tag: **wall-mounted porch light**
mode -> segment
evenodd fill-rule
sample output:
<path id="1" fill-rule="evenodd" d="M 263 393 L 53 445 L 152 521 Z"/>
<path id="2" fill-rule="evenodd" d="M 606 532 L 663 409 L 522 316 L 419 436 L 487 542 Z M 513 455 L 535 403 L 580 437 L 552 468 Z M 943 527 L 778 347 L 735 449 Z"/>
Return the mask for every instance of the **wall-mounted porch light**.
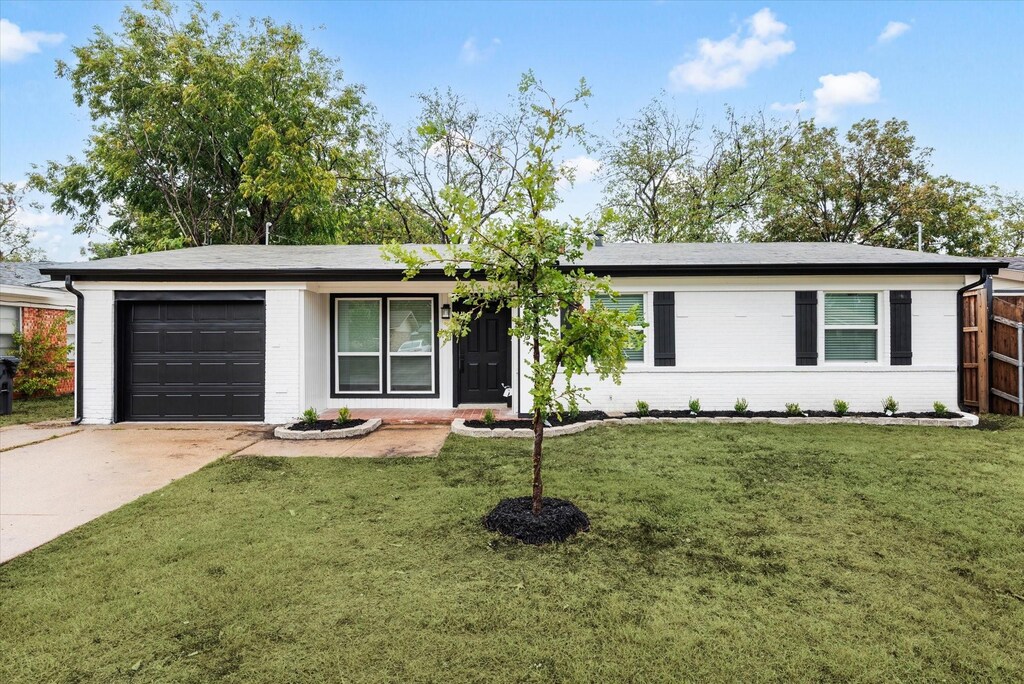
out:
<path id="1" fill-rule="evenodd" d="M 450 319 L 451 315 L 451 305 L 446 303 L 441 305 L 441 318 L 445 320 Z"/>

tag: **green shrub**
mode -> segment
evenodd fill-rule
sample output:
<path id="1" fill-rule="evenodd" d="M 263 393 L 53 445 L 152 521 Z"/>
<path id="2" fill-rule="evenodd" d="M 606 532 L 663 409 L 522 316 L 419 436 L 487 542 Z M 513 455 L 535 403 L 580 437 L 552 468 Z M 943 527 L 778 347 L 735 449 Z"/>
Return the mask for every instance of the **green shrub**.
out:
<path id="1" fill-rule="evenodd" d="M 798 403 L 786 403 L 786 411 L 787 415 L 792 416 L 798 416 L 802 415 L 802 409 Z"/>
<path id="2" fill-rule="evenodd" d="M 737 399 L 734 405 L 734 411 L 741 413 L 745 413 L 748 411 L 749 407 L 748 401 L 744 398 L 737 398 Z"/>
<path id="3" fill-rule="evenodd" d="M 496 418 L 494 413 L 492 409 L 486 409 L 483 415 L 482 421 L 485 425 L 489 426 L 493 426 L 496 422 Z"/>
<path id="4" fill-rule="evenodd" d="M 946 406 L 941 402 L 937 401 L 933 403 L 933 409 L 936 414 L 940 416 L 944 417 L 948 415 L 948 410 Z"/>
<path id="5" fill-rule="evenodd" d="M 891 395 L 882 401 L 882 405 L 883 411 L 894 414 L 898 411 L 899 407 L 899 403 Z"/>
<path id="6" fill-rule="evenodd" d="M 636 411 L 639 416 L 644 417 L 649 415 L 650 408 L 648 403 L 639 399 L 636 403 Z"/>
<path id="7" fill-rule="evenodd" d="M 688 405 L 691 412 L 694 413 L 699 413 L 701 410 L 701 406 L 699 398 L 691 398 Z"/>
<path id="8" fill-rule="evenodd" d="M 34 325 L 28 333 L 16 332 L 13 336 L 14 347 L 13 354 L 21 359 L 14 380 L 14 388 L 23 395 L 31 398 L 56 396 L 58 388 L 62 382 L 74 375 L 68 364 L 68 358 L 73 346 L 66 343 L 69 315 L 55 317 L 48 322 Z"/>
<path id="9" fill-rule="evenodd" d="M 337 418 L 335 419 L 335 423 L 341 425 L 351 420 L 351 411 L 347 407 L 343 407 L 339 409 Z"/>
<path id="10" fill-rule="evenodd" d="M 835 399 L 833 403 L 834 411 L 840 416 L 844 416 L 849 410 L 849 403 L 841 399 Z"/>
<path id="11" fill-rule="evenodd" d="M 302 422 L 310 426 L 314 426 L 317 424 L 319 417 L 318 413 L 316 409 L 312 407 L 305 409 L 302 415 Z"/>

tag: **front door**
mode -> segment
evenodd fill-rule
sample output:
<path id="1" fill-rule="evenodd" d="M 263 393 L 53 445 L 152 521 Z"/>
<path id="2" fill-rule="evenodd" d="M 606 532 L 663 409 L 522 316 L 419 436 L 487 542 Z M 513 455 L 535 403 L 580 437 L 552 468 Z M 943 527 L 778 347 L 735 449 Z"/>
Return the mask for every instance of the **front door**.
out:
<path id="1" fill-rule="evenodd" d="M 504 386 L 511 385 L 511 347 L 509 333 L 511 318 L 508 308 L 498 312 L 487 312 L 471 323 L 468 334 L 456 344 L 456 384 L 457 392 L 456 403 L 505 403 Z"/>

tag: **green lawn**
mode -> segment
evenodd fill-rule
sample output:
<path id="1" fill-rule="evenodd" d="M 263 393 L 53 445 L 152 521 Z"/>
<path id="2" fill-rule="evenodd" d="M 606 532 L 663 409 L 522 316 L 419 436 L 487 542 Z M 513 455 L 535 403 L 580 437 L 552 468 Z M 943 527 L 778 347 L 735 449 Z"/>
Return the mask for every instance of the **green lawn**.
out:
<path id="1" fill-rule="evenodd" d="M 313 682 L 603 682 L 895 680 L 1007 681 L 1024 679 L 1024 422 L 1003 419 L 982 430 L 848 426 L 765 426 L 657 425 L 600 429 L 547 443 L 547 494 L 571 497 L 591 515 L 593 531 L 563 545 L 530 548 L 486 533 L 478 520 L 499 497 L 527 494 L 528 443 L 451 437 L 438 460 L 255 459 L 220 461 L 0 568 L 0 681 Z"/>
<path id="2" fill-rule="evenodd" d="M 69 421 L 74 418 L 74 399 L 73 395 L 63 397 L 36 399 L 16 399 L 13 403 L 13 412 L 8 415 L 0 415 L 0 427 L 11 425 L 46 421 L 61 420 Z"/>

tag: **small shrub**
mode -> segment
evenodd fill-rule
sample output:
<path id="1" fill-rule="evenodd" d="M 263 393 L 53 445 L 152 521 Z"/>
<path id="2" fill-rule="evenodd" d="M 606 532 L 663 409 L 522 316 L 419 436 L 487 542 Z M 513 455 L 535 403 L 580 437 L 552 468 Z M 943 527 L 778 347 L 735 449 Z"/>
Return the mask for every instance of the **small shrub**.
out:
<path id="1" fill-rule="evenodd" d="M 692 413 L 699 413 L 701 410 L 701 406 L 699 398 L 691 398 L 689 401 L 689 408 Z"/>
<path id="2" fill-rule="evenodd" d="M 347 407 L 343 407 L 339 409 L 337 418 L 335 420 L 335 424 L 341 425 L 351 420 L 351 411 Z"/>
<path id="3" fill-rule="evenodd" d="M 948 416 L 948 410 L 946 406 L 941 402 L 937 401 L 933 403 L 933 409 L 936 414 L 942 417 Z"/>
<path id="4" fill-rule="evenodd" d="M 302 415 L 302 422 L 310 426 L 314 426 L 317 424 L 319 417 L 318 413 L 316 409 L 312 407 L 305 409 Z"/>
<path id="5" fill-rule="evenodd" d="M 788 416 L 798 416 L 802 415 L 802 409 L 798 403 L 786 403 L 786 412 Z"/>
<path id="6" fill-rule="evenodd" d="M 74 376 L 68 364 L 68 357 L 73 348 L 65 342 L 67 338 L 66 327 L 70 319 L 66 314 L 33 326 L 28 333 L 18 332 L 13 334 L 13 355 L 20 358 L 20 364 L 14 379 L 14 389 L 27 397 L 55 397 L 60 383 Z"/>
<path id="7" fill-rule="evenodd" d="M 646 401 L 638 400 L 636 403 L 636 411 L 639 416 L 642 417 L 648 416 L 650 411 L 649 405 Z"/>
<path id="8" fill-rule="evenodd" d="M 745 413 L 749 410 L 749 405 L 748 401 L 744 398 L 738 398 L 734 405 L 734 410 L 739 413 Z"/>
<path id="9" fill-rule="evenodd" d="M 845 415 L 849 410 L 849 403 L 841 399 L 835 399 L 833 403 L 834 410 L 840 417 Z"/>
<path id="10" fill-rule="evenodd" d="M 570 420 L 575 420 L 579 418 L 580 412 L 579 406 L 574 403 L 569 406 L 567 411 L 567 415 Z"/>
<path id="11" fill-rule="evenodd" d="M 889 414 L 894 414 L 898 411 L 899 407 L 899 403 L 891 395 L 882 401 L 882 405 L 883 411 Z"/>
<path id="12" fill-rule="evenodd" d="M 496 420 L 494 412 L 490 409 L 486 409 L 483 415 L 482 420 L 484 424 L 488 426 L 492 426 L 495 424 Z"/>

